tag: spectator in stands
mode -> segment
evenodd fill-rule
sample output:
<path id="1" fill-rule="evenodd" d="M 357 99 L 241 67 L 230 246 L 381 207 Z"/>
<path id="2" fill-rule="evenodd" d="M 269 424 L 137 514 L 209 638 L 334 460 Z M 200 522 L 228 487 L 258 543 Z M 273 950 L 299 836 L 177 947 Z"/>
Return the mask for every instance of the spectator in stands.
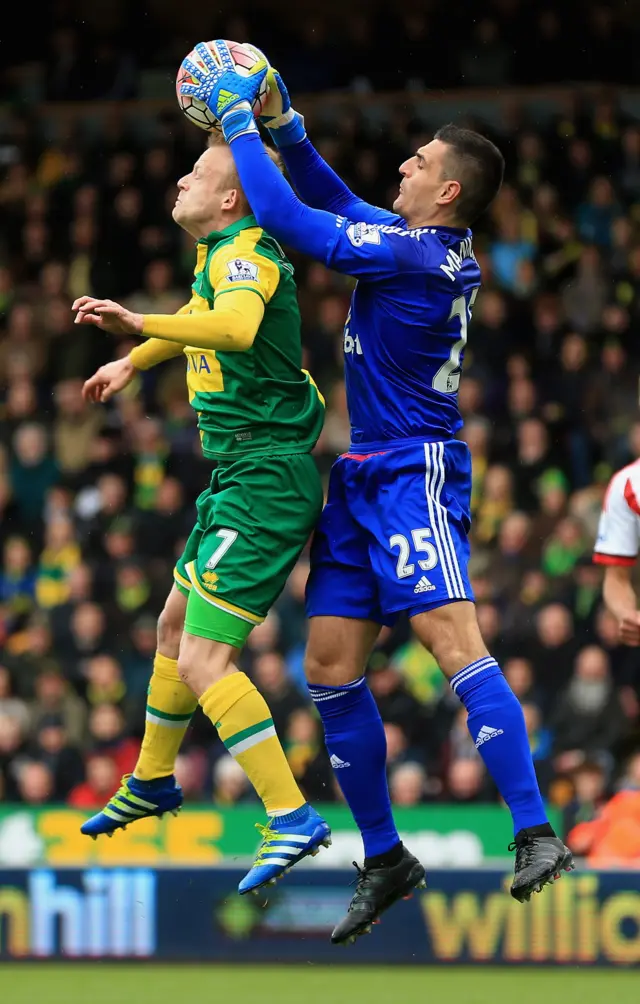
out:
<path id="1" fill-rule="evenodd" d="M 227 754 L 223 754 L 217 761 L 213 770 L 213 797 L 216 804 L 223 806 L 235 805 L 239 802 L 252 800 L 252 790 L 246 775 L 238 763 Z"/>
<path id="2" fill-rule="evenodd" d="M 26 752 L 26 732 L 23 715 L 19 709 L 13 709 L 13 713 L 0 713 L 0 776 L 2 776 L 2 788 L 4 792 L 4 797 L 10 801 L 18 801 L 18 772 Z"/>
<path id="3" fill-rule="evenodd" d="M 594 761 L 585 760 L 582 764 L 575 769 L 571 776 L 574 788 L 573 797 L 564 810 L 564 832 L 567 833 L 580 823 L 592 821 L 597 815 L 606 802 L 607 782 L 607 774 L 603 766 Z"/>
<path id="4" fill-rule="evenodd" d="M 27 759 L 17 767 L 17 799 L 30 807 L 41 807 L 55 800 L 55 783 L 52 771 L 43 761 Z"/>
<path id="5" fill-rule="evenodd" d="M 616 691 L 611 677 L 608 659 L 604 650 L 597 646 L 591 645 L 582 649 L 576 658 L 573 676 L 550 717 L 550 724 L 554 734 L 553 748 L 558 770 L 565 771 L 575 768 L 588 756 L 610 767 L 616 748 L 624 733 L 625 722 L 619 695 Z"/>
<path id="6" fill-rule="evenodd" d="M 396 766 L 390 774 L 389 782 L 391 798 L 395 805 L 408 807 L 418 805 L 425 801 L 427 790 L 427 773 L 421 764 L 412 761 Z"/>
<path id="7" fill-rule="evenodd" d="M 33 754 L 37 761 L 47 767 L 53 777 L 53 801 L 64 801 L 72 788 L 84 778 L 84 764 L 78 748 L 69 744 L 61 715 L 51 714 L 42 717 L 32 745 Z"/>
<path id="8" fill-rule="evenodd" d="M 460 804 L 484 802 L 489 800 L 489 787 L 484 766 L 479 756 L 472 758 L 456 759 L 452 761 L 447 771 L 445 779 L 445 786 L 446 800 Z"/>
<path id="9" fill-rule="evenodd" d="M 5 541 L 2 557 L 2 566 L 0 570 L 0 602 L 5 608 L 15 624 L 16 619 L 31 612 L 35 603 L 36 578 L 31 549 L 27 541 L 21 537 L 10 537 Z"/>
<path id="10" fill-rule="evenodd" d="M 131 773 L 135 765 L 139 749 L 139 742 L 127 736 L 125 718 L 119 707 L 113 704 L 98 704 L 91 710 L 88 720 L 89 744 L 89 752 L 108 755 L 116 764 L 119 774 Z"/>
<path id="11" fill-rule="evenodd" d="M 49 449 L 46 430 L 42 425 L 35 423 L 27 423 L 18 427 L 13 438 L 13 460 L 10 469 L 12 493 L 17 506 L 20 519 L 27 525 L 39 527 L 47 491 L 58 480 L 58 469 Z"/>
<path id="12" fill-rule="evenodd" d="M 112 757 L 106 754 L 93 753 L 86 759 L 86 780 L 79 783 L 68 793 L 67 804 L 77 809 L 94 810 L 103 804 L 111 795 L 117 787 L 120 775 L 116 764 Z"/>
<path id="13" fill-rule="evenodd" d="M 30 730 L 34 735 L 39 731 L 42 721 L 54 715 L 60 720 L 68 741 L 74 746 L 78 746 L 84 742 L 87 716 L 87 706 L 79 697 L 70 684 L 60 673 L 50 669 L 42 671 L 35 681 L 35 699 L 29 704 L 30 722 Z"/>
<path id="14" fill-rule="evenodd" d="M 592 867 L 636 867 L 640 857 L 640 754 L 636 753 L 629 760 L 618 791 L 606 804 L 601 806 L 591 820 L 579 821 L 568 834 L 568 839 L 577 854 L 584 855 Z"/>

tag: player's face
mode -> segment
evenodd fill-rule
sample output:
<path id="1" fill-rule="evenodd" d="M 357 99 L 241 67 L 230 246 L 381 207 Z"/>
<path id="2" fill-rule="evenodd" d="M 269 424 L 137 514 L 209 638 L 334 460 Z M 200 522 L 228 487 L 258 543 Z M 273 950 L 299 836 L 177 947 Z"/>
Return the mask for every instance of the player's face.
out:
<path id="1" fill-rule="evenodd" d="M 238 191 L 230 185 L 233 169 L 233 159 L 229 148 L 222 145 L 208 148 L 196 162 L 191 172 L 178 181 L 178 194 L 172 213 L 173 218 L 184 230 L 197 237 L 204 236 L 220 225 L 226 225 L 222 219 L 222 211 L 233 198 L 232 192 Z"/>
<path id="2" fill-rule="evenodd" d="M 400 166 L 399 170 L 402 177 L 398 195 L 393 205 L 394 211 L 400 215 L 413 227 L 422 222 L 435 222 L 434 216 L 439 217 L 442 213 L 442 207 L 447 207 L 459 190 L 459 183 L 446 179 L 445 162 L 447 145 L 438 140 L 434 140 L 420 148 Z"/>

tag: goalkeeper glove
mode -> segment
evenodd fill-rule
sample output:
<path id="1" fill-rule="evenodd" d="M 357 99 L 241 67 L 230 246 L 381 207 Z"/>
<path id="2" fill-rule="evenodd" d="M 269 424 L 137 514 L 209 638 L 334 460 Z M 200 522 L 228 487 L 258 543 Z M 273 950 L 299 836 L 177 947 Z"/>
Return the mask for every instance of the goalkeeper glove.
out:
<path id="1" fill-rule="evenodd" d="M 303 116 L 292 108 L 288 92 L 283 80 L 277 70 L 269 67 L 267 74 L 267 80 L 269 87 L 269 95 L 259 119 L 262 124 L 267 128 L 276 146 L 280 148 L 296 144 L 305 139 L 306 135 Z"/>
<path id="2" fill-rule="evenodd" d="M 204 65 L 205 69 L 186 59 L 183 65 L 197 84 L 183 83 L 180 88 L 181 94 L 191 96 L 203 102 L 220 122 L 225 139 L 229 143 L 239 135 L 258 130 L 253 113 L 253 106 L 269 68 L 263 54 L 247 76 L 241 76 L 236 72 L 231 54 L 225 41 L 218 39 L 213 44 L 218 60 L 214 58 L 208 45 L 199 42 L 194 48 Z"/>

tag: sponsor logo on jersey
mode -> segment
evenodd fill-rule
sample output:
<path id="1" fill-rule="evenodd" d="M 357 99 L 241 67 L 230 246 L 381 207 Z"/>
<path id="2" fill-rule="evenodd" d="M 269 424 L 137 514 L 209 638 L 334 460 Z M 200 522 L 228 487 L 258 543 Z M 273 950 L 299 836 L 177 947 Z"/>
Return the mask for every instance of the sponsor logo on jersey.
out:
<path id="1" fill-rule="evenodd" d="M 378 227 L 361 223 L 353 223 L 348 226 L 346 233 L 349 240 L 355 247 L 360 247 L 366 243 L 375 245 L 379 245 L 381 241 L 380 231 Z"/>
<path id="2" fill-rule="evenodd" d="M 375 231 L 379 234 L 384 234 L 395 235 L 401 237 L 407 237 L 419 240 L 423 234 L 436 234 L 438 229 L 430 227 L 423 227 L 411 229 L 404 227 L 394 226 L 382 224 L 364 224 L 362 223 L 356 224 L 351 223 L 347 229 L 347 232 L 355 227 L 364 227 L 369 231 Z M 336 216 L 336 228 L 341 229 L 347 221 L 346 217 L 340 216 Z M 379 244 L 381 240 L 371 240 L 368 242 Z M 355 243 L 352 239 L 349 234 L 350 242 Z M 465 240 L 471 240 L 465 237 Z"/>
<path id="3" fill-rule="evenodd" d="M 259 279 L 259 268 L 257 264 L 243 259 L 236 259 L 226 263 L 229 271 L 226 279 L 231 282 L 238 281 L 250 281 L 257 282 Z"/>

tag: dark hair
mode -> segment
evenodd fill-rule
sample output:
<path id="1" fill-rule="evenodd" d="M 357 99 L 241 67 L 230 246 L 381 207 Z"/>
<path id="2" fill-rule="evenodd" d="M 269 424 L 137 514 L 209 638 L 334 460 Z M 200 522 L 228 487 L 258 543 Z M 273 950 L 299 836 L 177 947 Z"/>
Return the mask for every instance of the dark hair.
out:
<path id="1" fill-rule="evenodd" d="M 504 172 L 504 158 L 501 152 L 489 139 L 474 131 L 448 123 L 436 132 L 434 138 L 450 147 L 451 153 L 445 160 L 445 170 L 447 177 L 460 181 L 461 191 L 456 202 L 456 214 L 462 224 L 469 226 L 487 209 L 497 194 L 501 186 Z"/>

